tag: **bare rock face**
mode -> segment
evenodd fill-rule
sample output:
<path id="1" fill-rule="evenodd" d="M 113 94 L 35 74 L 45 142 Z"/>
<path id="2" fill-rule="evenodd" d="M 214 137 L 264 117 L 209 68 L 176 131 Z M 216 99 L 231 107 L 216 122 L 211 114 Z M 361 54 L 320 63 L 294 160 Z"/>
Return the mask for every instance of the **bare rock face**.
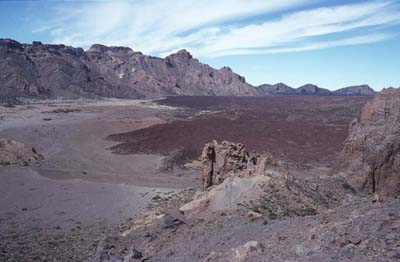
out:
<path id="1" fill-rule="evenodd" d="M 17 164 L 25 165 L 31 162 L 35 161 L 39 161 L 43 159 L 43 156 L 37 153 L 35 149 L 28 147 L 23 144 L 13 140 L 4 139 L 0 139 L 0 164 L 1 166 Z"/>
<path id="2" fill-rule="evenodd" d="M 341 172 L 348 176 L 351 183 L 356 189 L 369 193 L 375 193 L 379 195 L 397 196 L 400 192 L 400 89 L 389 88 L 384 90 L 377 94 L 373 100 L 365 105 L 360 120 L 355 120 L 351 123 L 348 137 L 340 158 L 333 172 L 337 173 Z"/>
<path id="3" fill-rule="evenodd" d="M 23 44 L 10 39 L 0 39 L 0 97 L 13 97 L 22 96 L 43 98 L 65 97 L 69 98 L 82 97 L 97 97 L 95 96 L 126 98 L 155 98 L 170 95 L 224 95 L 228 96 L 243 95 L 253 96 L 260 94 L 254 87 L 246 83 L 244 78 L 236 74 L 226 67 L 217 70 L 193 58 L 189 52 L 182 50 L 165 58 L 147 56 L 126 47 L 111 47 L 95 44 L 88 50 L 62 45 L 52 45 L 35 42 L 31 44 Z"/>

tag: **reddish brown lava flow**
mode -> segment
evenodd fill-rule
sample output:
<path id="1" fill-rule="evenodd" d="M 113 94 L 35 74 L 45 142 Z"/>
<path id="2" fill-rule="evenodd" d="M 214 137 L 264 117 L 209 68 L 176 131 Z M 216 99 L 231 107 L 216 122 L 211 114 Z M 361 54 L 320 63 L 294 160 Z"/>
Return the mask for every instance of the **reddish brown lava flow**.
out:
<path id="1" fill-rule="evenodd" d="M 342 149 L 344 141 L 348 133 L 348 125 L 354 118 L 359 116 L 362 107 L 371 97 L 364 96 L 352 97 L 327 96 L 323 97 L 313 96 L 272 96 L 265 97 L 169 97 L 159 102 L 160 104 L 185 108 L 182 119 L 169 123 L 157 125 L 131 132 L 112 135 L 108 138 L 121 143 L 111 148 L 114 152 L 123 154 L 132 153 L 152 153 L 167 154 L 176 149 L 182 149 L 188 159 L 193 159 L 199 156 L 201 148 L 205 143 L 214 139 L 219 141 L 224 140 L 244 143 L 248 149 L 260 152 L 265 151 L 271 152 L 276 158 L 303 164 L 330 165 L 336 158 L 338 152 Z M 220 111 L 214 114 L 204 114 L 194 118 L 188 119 L 189 116 L 202 110 Z"/>

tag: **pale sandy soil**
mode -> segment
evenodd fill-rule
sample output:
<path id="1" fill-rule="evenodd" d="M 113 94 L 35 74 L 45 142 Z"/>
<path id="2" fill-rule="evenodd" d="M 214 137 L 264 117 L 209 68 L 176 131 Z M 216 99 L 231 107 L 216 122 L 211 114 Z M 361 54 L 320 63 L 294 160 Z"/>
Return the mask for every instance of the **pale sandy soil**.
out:
<path id="1" fill-rule="evenodd" d="M 0 249 L 7 250 L 14 245 L 13 237 L 18 238 L 22 235 L 33 236 L 45 232 L 49 234 L 55 230 L 66 232 L 78 224 L 80 228 L 93 225 L 114 226 L 144 212 L 155 196 L 166 197 L 182 189 L 193 185 L 194 176 L 186 172 L 165 174 L 158 171 L 161 155 L 121 155 L 113 154 L 107 148 L 116 143 L 104 139 L 110 134 L 129 131 L 146 127 L 173 119 L 174 108 L 154 105 L 151 101 L 108 100 L 104 101 L 50 101 L 18 106 L 14 108 L 0 108 L 0 137 L 19 141 L 33 147 L 45 157 L 44 161 L 27 166 L 14 166 L 0 167 Z M 50 112 L 59 108 L 79 109 L 80 111 L 65 113 Z"/>

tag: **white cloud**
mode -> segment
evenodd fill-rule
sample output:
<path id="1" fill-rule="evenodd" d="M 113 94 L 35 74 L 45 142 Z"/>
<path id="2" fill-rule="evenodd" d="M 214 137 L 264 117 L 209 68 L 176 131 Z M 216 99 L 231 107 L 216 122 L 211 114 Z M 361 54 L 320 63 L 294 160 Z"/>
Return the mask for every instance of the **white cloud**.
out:
<path id="1" fill-rule="evenodd" d="M 395 1 L 372 1 L 356 4 L 308 9 L 306 5 L 317 1 L 295 0 L 218 0 L 185 0 L 173 4 L 168 0 L 154 0 L 152 1 L 135 1 L 89 2 L 81 4 L 62 4 L 55 10 L 53 19 L 34 31 L 39 32 L 48 32 L 52 37 L 54 42 L 65 43 L 70 45 L 87 47 L 93 43 L 102 43 L 108 45 L 120 45 L 129 46 L 136 50 L 157 55 L 166 54 L 178 49 L 187 48 L 197 56 L 214 56 L 301 51 L 326 48 L 337 46 L 360 44 L 382 41 L 391 37 L 382 27 L 400 23 L 400 10 Z M 368 35 L 359 36 L 364 28 L 369 30 Z M 283 10 L 291 12 L 289 14 L 279 15 Z M 316 39 L 322 37 L 335 38 L 327 40 Z M 340 34 L 351 33 L 347 37 Z M 292 11 L 296 8 L 302 11 Z"/>

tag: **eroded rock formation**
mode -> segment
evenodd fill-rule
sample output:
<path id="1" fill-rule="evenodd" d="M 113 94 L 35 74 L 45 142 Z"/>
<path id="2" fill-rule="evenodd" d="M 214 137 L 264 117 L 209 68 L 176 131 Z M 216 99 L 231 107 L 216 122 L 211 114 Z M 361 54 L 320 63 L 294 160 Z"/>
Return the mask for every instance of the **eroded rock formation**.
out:
<path id="1" fill-rule="evenodd" d="M 349 134 L 340 158 L 333 173 L 341 173 L 347 176 L 352 185 L 357 189 L 369 193 L 375 193 L 381 195 L 399 196 L 400 190 L 400 89 L 389 88 L 382 91 L 376 95 L 374 99 L 366 104 L 362 112 L 360 120 L 355 119 L 350 125 Z"/>
<path id="2" fill-rule="evenodd" d="M 273 159 L 271 155 L 265 154 L 249 153 L 246 149 L 243 144 L 224 141 L 220 144 L 216 141 L 211 142 L 213 143 L 207 143 L 203 148 L 202 153 L 203 175 L 203 184 L 205 189 L 213 185 L 221 184 L 225 179 L 240 172 L 241 172 L 241 175 L 249 175 L 255 172 L 262 173 L 267 168 L 277 167 L 277 163 Z"/>
<path id="3" fill-rule="evenodd" d="M 203 178 L 205 191 L 197 193 L 192 201 L 180 208 L 189 217 L 204 217 L 214 212 L 230 210 L 250 210 L 255 213 L 260 214 L 273 219 L 288 216 L 297 216 L 312 215 L 337 205 L 345 195 L 355 193 L 343 178 L 337 177 L 317 178 L 302 178 L 292 176 L 282 164 L 276 161 L 268 154 L 249 153 L 241 143 L 237 144 L 224 141 L 220 145 L 215 141 L 205 145 L 202 156 L 203 170 Z"/>
<path id="4" fill-rule="evenodd" d="M 19 164 L 25 165 L 30 163 L 30 162 L 42 160 L 43 156 L 37 153 L 35 149 L 31 147 L 26 146 L 19 142 L 12 140 L 4 139 L 0 139 L 0 166 Z"/>

